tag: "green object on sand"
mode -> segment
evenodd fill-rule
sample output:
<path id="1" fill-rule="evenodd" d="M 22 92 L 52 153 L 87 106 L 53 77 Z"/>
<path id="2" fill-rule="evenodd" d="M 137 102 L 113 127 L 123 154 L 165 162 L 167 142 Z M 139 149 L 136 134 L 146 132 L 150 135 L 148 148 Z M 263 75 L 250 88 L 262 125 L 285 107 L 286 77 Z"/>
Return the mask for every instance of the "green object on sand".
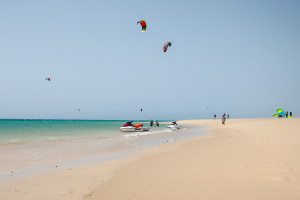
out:
<path id="1" fill-rule="evenodd" d="M 273 114 L 273 117 L 285 117 L 285 113 L 283 109 L 281 108 L 279 108 L 277 109 L 275 114 Z"/>

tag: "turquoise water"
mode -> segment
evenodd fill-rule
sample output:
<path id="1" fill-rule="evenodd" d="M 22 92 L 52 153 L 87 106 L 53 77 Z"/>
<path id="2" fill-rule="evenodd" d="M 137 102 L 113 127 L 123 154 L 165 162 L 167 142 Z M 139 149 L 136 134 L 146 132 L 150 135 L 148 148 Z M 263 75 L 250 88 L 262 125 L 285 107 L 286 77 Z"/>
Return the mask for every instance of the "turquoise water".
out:
<path id="1" fill-rule="evenodd" d="M 29 120 L 25 120 L 0 119 L 0 143 L 6 142 L 27 141 L 35 140 L 54 139 L 61 139 L 70 137 L 75 136 L 86 136 L 90 135 L 117 134 L 121 132 L 117 129 L 127 121 L 125 120 Z M 147 122 L 143 124 L 148 127 L 149 125 Z M 160 127 L 163 128 L 164 124 Z"/>
<path id="2" fill-rule="evenodd" d="M 119 159 L 146 148 L 152 147 L 165 144 L 171 144 L 175 142 L 199 136 L 203 133 L 199 127 L 183 127 L 179 130 L 166 130 L 167 123 L 160 123 L 160 127 L 151 127 L 150 132 L 126 133 L 120 132 L 119 127 L 127 121 L 123 120 L 27 120 L 0 120 L 0 182 L 11 178 L 13 172 L 13 177 L 18 177 L 27 176 L 49 170 L 56 170 L 58 165 L 60 169 L 67 169 L 72 167 L 112 160 Z M 145 127 L 149 127 L 149 122 L 143 122 Z"/>

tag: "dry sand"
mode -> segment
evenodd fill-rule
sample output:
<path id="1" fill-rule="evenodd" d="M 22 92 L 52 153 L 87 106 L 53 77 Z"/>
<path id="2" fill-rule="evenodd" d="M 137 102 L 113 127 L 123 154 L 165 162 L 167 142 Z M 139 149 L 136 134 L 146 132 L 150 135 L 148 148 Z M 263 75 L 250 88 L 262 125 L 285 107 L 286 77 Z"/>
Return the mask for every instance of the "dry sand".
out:
<path id="1" fill-rule="evenodd" d="M 0 186 L 0 199 L 44 199 L 84 199 L 88 200 L 117 199 L 156 199 L 186 199 L 217 200 L 221 199 L 266 200 L 300 200 L 300 119 L 244 119 L 242 120 L 228 120 L 226 125 L 222 126 L 220 120 L 193 120 L 180 122 L 186 124 L 206 126 L 207 134 L 199 138 L 175 144 L 169 144 L 146 150 L 128 158 L 99 165 L 87 166 L 70 170 L 61 170 L 40 176 L 27 178 L 23 180 L 12 180 Z"/>

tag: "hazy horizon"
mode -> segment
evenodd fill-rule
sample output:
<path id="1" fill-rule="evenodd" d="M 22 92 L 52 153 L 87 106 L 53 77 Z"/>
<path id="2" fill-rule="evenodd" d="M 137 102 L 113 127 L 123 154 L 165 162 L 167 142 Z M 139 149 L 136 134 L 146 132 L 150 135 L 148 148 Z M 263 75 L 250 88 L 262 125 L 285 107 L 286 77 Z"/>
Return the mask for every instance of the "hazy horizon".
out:
<path id="1" fill-rule="evenodd" d="M 1 0 L 0 5 L 0 119 L 150 119 L 182 119 L 211 118 L 213 114 L 229 113 L 234 118 L 271 117 L 278 107 L 293 112 L 296 117 L 300 114 L 299 66 L 300 60 L 300 2 L 291 0 L 282 2 L 278 0 L 254 1 L 165 1 L 161 2 L 127 1 L 11 1 Z M 136 22 L 144 18 L 148 24 L 148 30 L 143 34 Z M 171 41 L 172 45 L 167 53 L 163 53 L 162 46 L 166 41 Z M 45 80 L 50 75 L 51 83 Z"/>

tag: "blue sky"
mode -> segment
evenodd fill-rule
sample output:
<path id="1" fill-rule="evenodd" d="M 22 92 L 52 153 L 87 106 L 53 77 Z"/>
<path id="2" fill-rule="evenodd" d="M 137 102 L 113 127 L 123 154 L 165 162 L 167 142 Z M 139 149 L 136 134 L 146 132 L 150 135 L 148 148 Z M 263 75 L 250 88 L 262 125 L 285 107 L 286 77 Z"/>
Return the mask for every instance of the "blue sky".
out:
<path id="1" fill-rule="evenodd" d="M 229 113 L 234 117 L 269 117 L 279 107 L 290 110 L 296 114 L 300 114 L 300 81 L 299 77 L 300 71 L 300 3 L 296 1 L 137 1 L 8 1 L 0 0 L 0 118 L 64 118 L 93 119 L 146 119 L 150 116 L 155 119 L 178 119 L 211 117 L 213 113 Z M 136 22 L 144 18 L 148 23 L 148 32 L 142 33 Z M 167 41 L 171 41 L 173 45 L 165 55 L 162 50 L 162 45 Z M 52 76 L 51 84 L 44 80 L 48 76 Z M 139 112 L 141 106 L 145 111 Z"/>

